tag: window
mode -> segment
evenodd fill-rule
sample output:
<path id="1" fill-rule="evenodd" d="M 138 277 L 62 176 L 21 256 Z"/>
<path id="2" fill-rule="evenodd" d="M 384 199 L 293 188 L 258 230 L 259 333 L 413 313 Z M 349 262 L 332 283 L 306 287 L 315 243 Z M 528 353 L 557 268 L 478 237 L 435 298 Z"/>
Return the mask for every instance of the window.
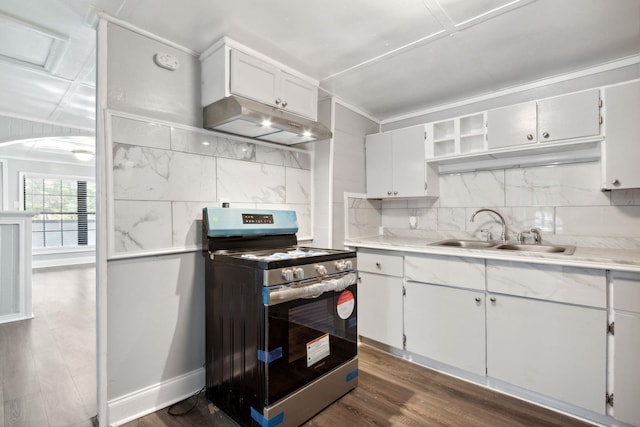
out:
<path id="1" fill-rule="evenodd" d="M 80 178 L 28 175 L 23 175 L 23 206 L 24 210 L 37 213 L 33 218 L 32 233 L 32 242 L 33 248 L 67 248 L 89 246 L 95 246 L 96 224 L 95 218 L 96 206 L 95 184 L 94 180 Z"/>

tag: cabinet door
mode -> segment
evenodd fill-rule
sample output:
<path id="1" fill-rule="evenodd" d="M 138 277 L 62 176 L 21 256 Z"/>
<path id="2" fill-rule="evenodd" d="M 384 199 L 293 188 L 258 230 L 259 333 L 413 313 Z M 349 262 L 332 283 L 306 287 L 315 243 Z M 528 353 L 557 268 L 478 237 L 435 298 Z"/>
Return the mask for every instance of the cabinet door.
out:
<path id="1" fill-rule="evenodd" d="M 599 89 L 546 99 L 538 102 L 538 140 L 542 142 L 584 137 L 593 136 L 600 134 L 600 106 Z"/>
<path id="2" fill-rule="evenodd" d="M 377 198 L 388 197 L 392 195 L 392 179 L 393 177 L 391 165 L 392 151 L 392 142 L 390 133 L 380 133 L 366 136 L 366 189 L 368 198 Z"/>
<path id="3" fill-rule="evenodd" d="M 618 420 L 635 425 L 640 425 L 640 406 L 638 405 L 640 396 L 640 347 L 640 315 L 635 315 L 616 312 L 614 319 L 615 323 L 614 382 L 614 417 Z"/>
<path id="4" fill-rule="evenodd" d="M 606 135 L 604 145 L 604 154 L 602 159 L 603 167 L 603 189 L 619 189 L 640 188 L 640 169 L 637 162 L 640 156 L 640 81 L 638 81 L 605 89 L 606 127 Z"/>
<path id="5" fill-rule="evenodd" d="M 405 330 L 407 350 L 456 367 L 485 376 L 485 303 L 484 293 L 414 282 L 408 282 L 406 286 L 405 309 Z"/>
<path id="6" fill-rule="evenodd" d="M 280 70 L 276 67 L 238 51 L 231 50 L 230 77 L 230 89 L 231 93 L 253 99 L 274 106 L 280 90 L 279 88 Z"/>
<path id="7" fill-rule="evenodd" d="M 281 72 L 280 92 L 281 106 L 284 110 L 304 116 L 315 121 L 317 118 L 317 88 L 313 85 L 304 80 L 285 72 Z"/>
<path id="8" fill-rule="evenodd" d="M 392 151 L 393 191 L 393 197 L 415 197 L 424 196 L 426 188 L 425 183 L 425 133 L 424 126 L 415 126 L 413 127 L 399 129 L 391 132 L 393 152 Z"/>
<path id="9" fill-rule="evenodd" d="M 487 146 L 491 149 L 528 144 L 536 142 L 537 131 L 536 122 L 536 102 L 534 101 L 488 111 L 487 118 L 488 133 Z"/>
<path id="10" fill-rule="evenodd" d="M 361 282 L 358 287 L 358 333 L 362 336 L 399 349 L 403 349 L 403 324 L 402 278 L 366 273 L 360 273 Z"/>
<path id="11" fill-rule="evenodd" d="M 605 413 L 606 369 L 606 311 L 604 310 L 493 294 L 489 294 L 486 311 L 487 319 L 487 375 L 542 394 L 603 414 Z"/>

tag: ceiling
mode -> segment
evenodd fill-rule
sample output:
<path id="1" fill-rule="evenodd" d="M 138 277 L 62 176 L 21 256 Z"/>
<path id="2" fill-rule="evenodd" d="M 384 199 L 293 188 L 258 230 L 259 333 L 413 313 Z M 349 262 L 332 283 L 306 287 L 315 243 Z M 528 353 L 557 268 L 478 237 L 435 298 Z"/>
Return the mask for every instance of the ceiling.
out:
<path id="1" fill-rule="evenodd" d="M 182 2 L 171 0 L 3 0 L 0 6 L 0 114 L 9 115 L 87 129 L 94 127 L 96 61 L 95 40 L 96 12 L 101 11 L 197 52 L 203 51 L 222 36 L 226 36 L 320 81 L 321 88 L 381 120 L 521 84 L 583 69 L 640 54 L 640 0 L 339 0 L 237 0 L 231 1 L 189 0 Z"/>

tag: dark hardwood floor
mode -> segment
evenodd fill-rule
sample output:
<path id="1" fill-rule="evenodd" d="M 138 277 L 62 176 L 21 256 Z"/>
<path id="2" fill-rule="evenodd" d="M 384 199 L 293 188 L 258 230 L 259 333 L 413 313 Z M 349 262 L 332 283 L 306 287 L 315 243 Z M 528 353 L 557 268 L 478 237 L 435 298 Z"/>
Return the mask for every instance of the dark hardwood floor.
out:
<path id="1" fill-rule="evenodd" d="M 90 419 L 97 413 L 96 394 L 95 277 L 95 267 L 87 266 L 43 269 L 34 270 L 32 279 L 33 319 L 0 324 L 0 409 L 0 427 L 92 427 Z"/>
<path id="2" fill-rule="evenodd" d="M 307 427 L 363 426 L 441 426 L 508 427 L 523 426 L 576 427 L 590 425 L 574 419 L 457 379 L 397 358 L 366 345 L 361 345 L 359 355 L 359 386 L 306 423 Z M 172 417 L 165 409 L 124 425 L 124 427 L 138 427 L 237 426 L 234 422 L 207 402 L 205 397 L 201 396 L 195 409 L 184 417 Z M 191 406 L 195 401 L 191 398 L 173 409 L 179 411 Z"/>

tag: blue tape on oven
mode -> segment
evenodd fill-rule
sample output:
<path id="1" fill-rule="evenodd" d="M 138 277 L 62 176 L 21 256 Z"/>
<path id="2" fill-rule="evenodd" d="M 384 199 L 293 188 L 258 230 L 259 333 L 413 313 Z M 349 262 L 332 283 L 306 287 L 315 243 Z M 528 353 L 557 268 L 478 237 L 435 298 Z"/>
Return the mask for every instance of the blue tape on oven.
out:
<path id="1" fill-rule="evenodd" d="M 263 305 L 268 306 L 269 304 L 269 292 L 268 287 L 263 287 L 262 292 Z"/>
<path id="2" fill-rule="evenodd" d="M 358 369 L 355 369 L 347 374 L 345 378 L 345 382 L 348 382 L 358 377 Z"/>
<path id="3" fill-rule="evenodd" d="M 279 347 L 269 352 L 261 350 L 257 350 L 257 356 L 258 360 L 268 364 L 282 357 L 282 347 Z"/>
<path id="4" fill-rule="evenodd" d="M 250 411 L 252 419 L 257 422 L 260 426 L 265 427 L 274 427 L 284 422 L 284 412 L 279 413 L 270 419 L 266 419 L 265 417 L 252 407 L 251 406 Z"/>

